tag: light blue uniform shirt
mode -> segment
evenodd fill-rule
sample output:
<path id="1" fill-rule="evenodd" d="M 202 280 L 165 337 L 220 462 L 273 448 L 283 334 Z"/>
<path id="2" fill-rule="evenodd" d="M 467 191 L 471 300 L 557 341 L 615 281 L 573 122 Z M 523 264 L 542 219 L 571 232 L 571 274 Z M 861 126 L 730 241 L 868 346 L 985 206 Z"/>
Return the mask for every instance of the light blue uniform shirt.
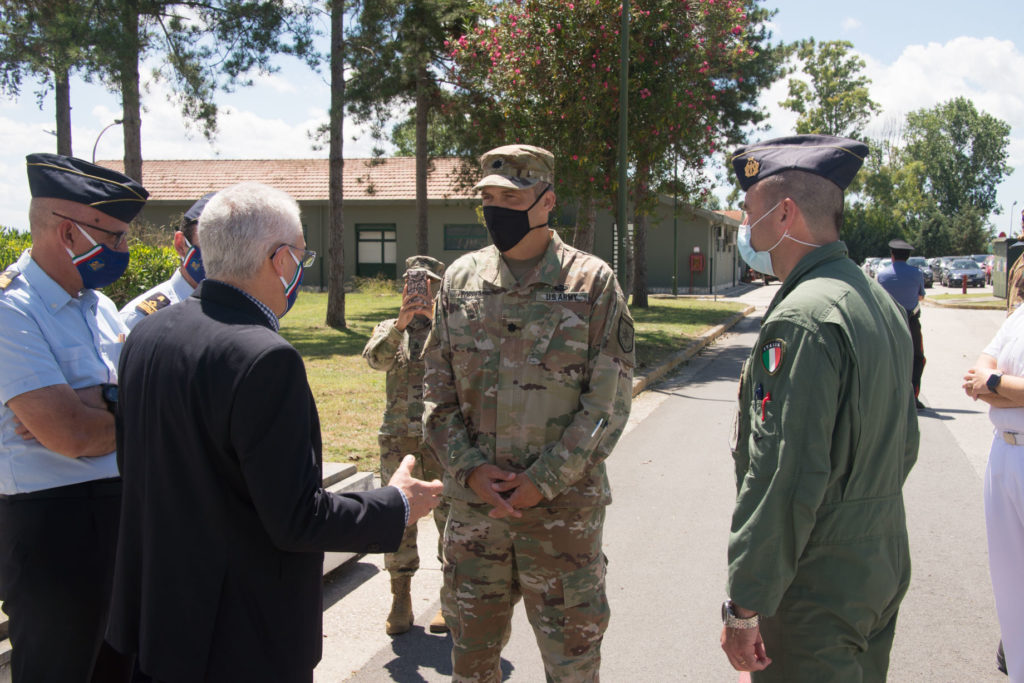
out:
<path id="1" fill-rule="evenodd" d="M 891 265 L 881 270 L 876 277 L 878 282 L 908 313 L 912 313 L 919 304 L 919 296 L 925 296 L 924 277 L 918 268 L 910 265 L 905 261 L 894 261 Z"/>
<path id="2" fill-rule="evenodd" d="M 64 384 L 76 389 L 107 383 L 116 383 L 119 354 L 128 330 L 123 323 L 113 302 L 101 293 L 86 288 L 77 298 L 71 296 L 35 263 L 27 250 L 11 268 L 21 272 L 0 294 L 0 404 L 0 494 L 12 495 L 118 476 L 114 452 L 96 457 L 69 458 L 47 449 L 36 440 L 25 440 L 15 432 L 15 418 L 7 403 L 14 397 L 43 387 Z M 60 420 L 63 416 L 54 413 L 53 420 Z"/>

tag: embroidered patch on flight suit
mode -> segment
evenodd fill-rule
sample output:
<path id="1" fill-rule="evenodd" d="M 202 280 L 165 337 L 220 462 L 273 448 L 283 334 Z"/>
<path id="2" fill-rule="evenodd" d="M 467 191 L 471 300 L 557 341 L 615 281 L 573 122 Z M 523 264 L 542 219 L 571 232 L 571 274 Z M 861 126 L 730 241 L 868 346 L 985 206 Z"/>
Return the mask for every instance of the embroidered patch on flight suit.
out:
<path id="1" fill-rule="evenodd" d="M 565 292 L 556 291 L 554 292 L 538 292 L 535 296 L 535 300 L 541 302 L 570 302 L 585 303 L 589 301 L 589 294 L 586 292 Z"/>
<path id="2" fill-rule="evenodd" d="M 775 375 L 780 368 L 784 360 L 785 341 L 779 339 L 775 339 L 764 344 L 761 349 L 761 359 L 764 366 L 769 375 Z"/>
<path id="3" fill-rule="evenodd" d="M 155 293 L 141 302 L 136 306 L 136 310 L 144 315 L 149 315 L 167 306 L 171 303 L 167 296 L 161 293 Z"/>
<path id="4" fill-rule="evenodd" d="M 9 268 L 1 273 L 0 274 L 0 291 L 5 290 L 20 274 L 19 270 L 13 268 Z"/>

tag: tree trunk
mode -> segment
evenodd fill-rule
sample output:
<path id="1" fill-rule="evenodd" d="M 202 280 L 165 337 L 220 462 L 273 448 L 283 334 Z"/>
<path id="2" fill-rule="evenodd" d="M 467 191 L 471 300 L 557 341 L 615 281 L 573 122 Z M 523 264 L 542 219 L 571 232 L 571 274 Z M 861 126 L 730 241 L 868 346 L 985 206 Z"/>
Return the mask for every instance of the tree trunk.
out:
<path id="1" fill-rule="evenodd" d="M 646 240 L 649 217 L 645 212 L 635 216 L 633 246 L 633 270 L 634 274 L 632 286 L 632 301 L 630 305 L 633 308 L 648 308 L 646 245 Z"/>
<path id="2" fill-rule="evenodd" d="M 345 313 L 344 270 L 343 157 L 343 127 L 345 96 L 344 63 L 345 48 L 343 34 L 344 0 L 331 0 L 331 93 L 329 147 L 329 213 L 328 282 L 328 301 L 325 324 L 336 329 L 346 329 Z"/>
<path id="3" fill-rule="evenodd" d="M 429 100 L 429 73 L 424 65 L 417 74 L 416 95 L 416 120 L 415 143 L 416 153 L 415 176 L 416 207 L 417 225 L 416 231 L 417 241 L 417 254 L 427 255 L 429 251 L 428 219 L 427 175 L 429 162 L 428 151 L 428 116 L 430 107 Z"/>
<path id="4" fill-rule="evenodd" d="M 596 203 L 593 197 L 582 199 L 578 213 L 576 231 L 574 236 L 573 247 L 589 253 L 593 253 L 594 245 L 594 228 L 596 221 Z"/>
<path id="5" fill-rule="evenodd" d="M 141 107 L 139 70 L 138 66 L 141 49 L 139 34 L 139 13 L 138 0 L 125 0 L 122 9 L 122 29 L 126 44 L 120 60 L 120 86 L 122 97 L 122 109 L 124 152 L 124 173 L 138 182 L 142 184 L 141 123 L 140 111 Z"/>
<path id="6" fill-rule="evenodd" d="M 55 89 L 57 146 L 57 153 L 61 155 L 72 156 L 72 139 L 70 93 L 70 85 L 68 71 L 65 67 L 54 73 Z"/>

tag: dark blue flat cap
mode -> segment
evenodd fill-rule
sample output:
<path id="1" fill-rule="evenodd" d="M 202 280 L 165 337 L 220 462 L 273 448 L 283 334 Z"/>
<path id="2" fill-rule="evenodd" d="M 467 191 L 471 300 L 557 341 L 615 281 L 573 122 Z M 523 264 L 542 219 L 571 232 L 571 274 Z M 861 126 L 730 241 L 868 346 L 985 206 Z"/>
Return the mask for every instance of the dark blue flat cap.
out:
<path id="1" fill-rule="evenodd" d="M 901 239 L 894 239 L 888 242 L 888 246 L 891 250 L 900 251 L 913 251 L 914 247 L 905 241 Z"/>
<path id="2" fill-rule="evenodd" d="M 198 221 L 204 208 L 210 199 L 215 196 L 216 192 L 209 192 L 198 200 L 184 213 L 183 220 L 184 225 Z"/>
<path id="3" fill-rule="evenodd" d="M 854 139 L 821 135 L 799 135 L 768 140 L 739 149 L 731 159 L 734 171 L 744 191 L 766 177 L 788 170 L 799 170 L 814 173 L 830 180 L 844 191 L 862 165 L 868 153 L 868 146 Z"/>
<path id="4" fill-rule="evenodd" d="M 37 153 L 26 156 L 28 180 L 32 197 L 62 199 L 87 205 L 118 220 L 128 223 L 141 211 L 149 194 L 138 182 L 119 172 L 104 168 L 74 157 L 45 153 Z"/>

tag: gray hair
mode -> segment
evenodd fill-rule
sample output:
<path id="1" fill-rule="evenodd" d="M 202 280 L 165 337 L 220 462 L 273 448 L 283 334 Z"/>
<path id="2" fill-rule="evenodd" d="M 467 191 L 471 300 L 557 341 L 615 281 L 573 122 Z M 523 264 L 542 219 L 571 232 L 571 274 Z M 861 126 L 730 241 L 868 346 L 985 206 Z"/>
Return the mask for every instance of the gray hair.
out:
<path id="1" fill-rule="evenodd" d="M 764 186 L 763 192 L 768 206 L 788 197 L 797 204 L 804 215 L 808 228 L 811 232 L 823 237 L 828 237 L 832 229 L 837 235 L 843 224 L 844 202 L 843 192 L 834 182 L 814 173 L 794 169 L 781 172 L 764 179 L 758 184 Z"/>
<path id="2" fill-rule="evenodd" d="M 294 244 L 302 234 L 299 205 L 289 194 L 277 189 L 257 182 L 244 182 L 229 187 L 217 193 L 204 208 L 199 222 L 198 231 L 205 269 L 208 276 L 215 279 L 246 280 L 254 276 L 276 247 L 282 244 Z"/>

